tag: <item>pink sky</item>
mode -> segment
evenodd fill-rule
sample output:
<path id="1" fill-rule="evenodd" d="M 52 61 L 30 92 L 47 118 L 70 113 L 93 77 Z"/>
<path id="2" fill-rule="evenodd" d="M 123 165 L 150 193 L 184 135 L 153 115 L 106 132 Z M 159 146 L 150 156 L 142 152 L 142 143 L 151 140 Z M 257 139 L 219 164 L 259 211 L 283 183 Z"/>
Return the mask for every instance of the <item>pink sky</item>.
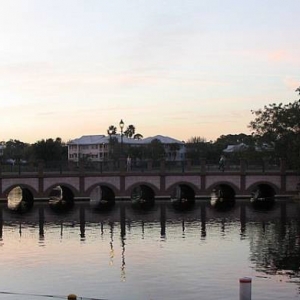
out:
<path id="1" fill-rule="evenodd" d="M 300 1 L 288 0 L 284 4 L 278 0 L 242 2 L 234 0 L 190 1 L 186 3 L 178 0 L 156 1 L 149 2 L 132 0 L 129 5 L 120 0 L 104 4 L 97 1 L 68 0 L 61 2 L 32 0 L 15 6 L 11 1 L 2 4 L 0 15 L 0 89 L 1 129 L 0 140 L 16 139 L 31 143 L 41 139 L 61 137 L 65 141 L 89 134 L 105 134 L 110 125 L 118 126 L 120 119 L 124 120 L 126 126 L 131 124 L 145 137 L 160 134 L 186 141 L 196 135 L 212 141 L 224 134 L 251 133 L 247 127 L 253 116 L 250 112 L 270 103 L 290 102 L 300 98 L 294 91 L 300 84 L 300 43 L 298 37 Z"/>

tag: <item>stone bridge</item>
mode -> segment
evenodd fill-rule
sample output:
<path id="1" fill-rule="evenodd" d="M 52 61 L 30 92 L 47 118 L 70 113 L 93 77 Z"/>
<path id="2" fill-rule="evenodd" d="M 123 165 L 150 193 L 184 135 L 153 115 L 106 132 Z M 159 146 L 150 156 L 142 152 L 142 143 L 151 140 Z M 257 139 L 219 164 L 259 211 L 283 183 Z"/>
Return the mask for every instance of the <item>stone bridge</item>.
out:
<path id="1" fill-rule="evenodd" d="M 271 187 L 276 196 L 291 196 L 297 194 L 297 184 L 299 188 L 300 177 L 298 172 L 281 169 L 282 170 L 264 172 L 260 171 L 246 171 L 241 168 L 240 170 L 220 172 L 222 171 L 208 171 L 204 170 L 197 172 L 169 172 L 164 170 L 140 172 L 128 171 L 130 172 L 123 171 L 107 173 L 96 173 L 76 172 L 65 174 L 45 172 L 41 171 L 34 173 L 13 174 L 7 173 L 0 174 L 0 200 L 6 201 L 8 193 L 15 187 L 19 186 L 30 191 L 35 200 L 47 200 L 53 188 L 59 185 L 68 189 L 73 193 L 74 199 L 80 200 L 89 199 L 92 192 L 98 186 L 105 187 L 114 193 L 116 199 L 129 199 L 134 188 L 140 185 L 146 185 L 152 189 L 156 199 L 170 198 L 173 188 L 179 185 L 185 185 L 194 191 L 196 199 L 204 198 L 208 198 L 212 190 L 221 184 L 230 187 L 234 192 L 236 197 L 248 197 L 255 189 L 259 185 L 263 184 Z"/>

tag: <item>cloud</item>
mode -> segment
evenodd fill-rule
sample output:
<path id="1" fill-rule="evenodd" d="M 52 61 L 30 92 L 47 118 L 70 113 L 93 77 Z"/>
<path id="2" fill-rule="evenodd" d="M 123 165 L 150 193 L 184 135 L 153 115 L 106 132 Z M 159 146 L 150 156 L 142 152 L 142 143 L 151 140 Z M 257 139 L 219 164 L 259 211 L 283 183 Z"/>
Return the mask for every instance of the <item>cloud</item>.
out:
<path id="1" fill-rule="evenodd" d="M 274 50 L 276 51 L 272 51 L 268 53 L 267 52 L 268 59 L 273 62 L 283 62 L 289 59 L 289 55 L 287 51 L 285 50 Z"/>
<path id="2" fill-rule="evenodd" d="M 295 90 L 299 87 L 300 87 L 300 75 L 297 80 L 295 77 L 288 77 L 284 78 L 283 83 L 284 81 L 284 84 L 288 89 Z"/>

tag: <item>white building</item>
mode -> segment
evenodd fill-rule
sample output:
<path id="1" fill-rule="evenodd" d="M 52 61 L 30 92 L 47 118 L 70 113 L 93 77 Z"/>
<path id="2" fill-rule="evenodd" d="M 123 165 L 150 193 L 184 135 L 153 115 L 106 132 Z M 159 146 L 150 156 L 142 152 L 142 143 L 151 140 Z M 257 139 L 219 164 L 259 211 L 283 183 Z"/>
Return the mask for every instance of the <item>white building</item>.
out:
<path id="1" fill-rule="evenodd" d="M 68 142 L 68 160 L 78 162 L 80 158 L 87 158 L 92 161 L 103 161 L 109 158 L 110 137 L 103 135 L 86 135 Z M 142 146 L 150 143 L 154 140 L 159 140 L 163 145 L 165 150 L 166 156 L 166 160 L 170 160 L 179 161 L 183 160 L 185 156 L 185 143 L 181 141 L 165 136 L 158 135 L 156 136 L 138 140 L 136 139 L 128 138 L 125 136 L 122 137 L 124 145 L 135 146 Z M 121 136 L 118 134 L 112 136 L 112 138 L 116 138 L 120 144 L 121 142 Z M 174 151 L 174 147 L 172 145 L 176 144 L 177 146 Z"/>

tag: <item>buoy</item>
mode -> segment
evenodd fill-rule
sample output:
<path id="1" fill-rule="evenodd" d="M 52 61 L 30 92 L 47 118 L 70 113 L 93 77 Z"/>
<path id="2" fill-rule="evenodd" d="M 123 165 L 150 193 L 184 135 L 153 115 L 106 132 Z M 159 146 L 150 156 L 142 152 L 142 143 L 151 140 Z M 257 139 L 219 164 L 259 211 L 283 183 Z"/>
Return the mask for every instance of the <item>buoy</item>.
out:
<path id="1" fill-rule="evenodd" d="M 76 300 L 77 298 L 78 297 L 74 294 L 69 294 L 68 296 L 68 300 Z"/>
<path id="2" fill-rule="evenodd" d="M 245 278 L 240 278 L 240 300 L 251 300 L 251 285 L 252 279 L 248 277 L 243 277 Z"/>

